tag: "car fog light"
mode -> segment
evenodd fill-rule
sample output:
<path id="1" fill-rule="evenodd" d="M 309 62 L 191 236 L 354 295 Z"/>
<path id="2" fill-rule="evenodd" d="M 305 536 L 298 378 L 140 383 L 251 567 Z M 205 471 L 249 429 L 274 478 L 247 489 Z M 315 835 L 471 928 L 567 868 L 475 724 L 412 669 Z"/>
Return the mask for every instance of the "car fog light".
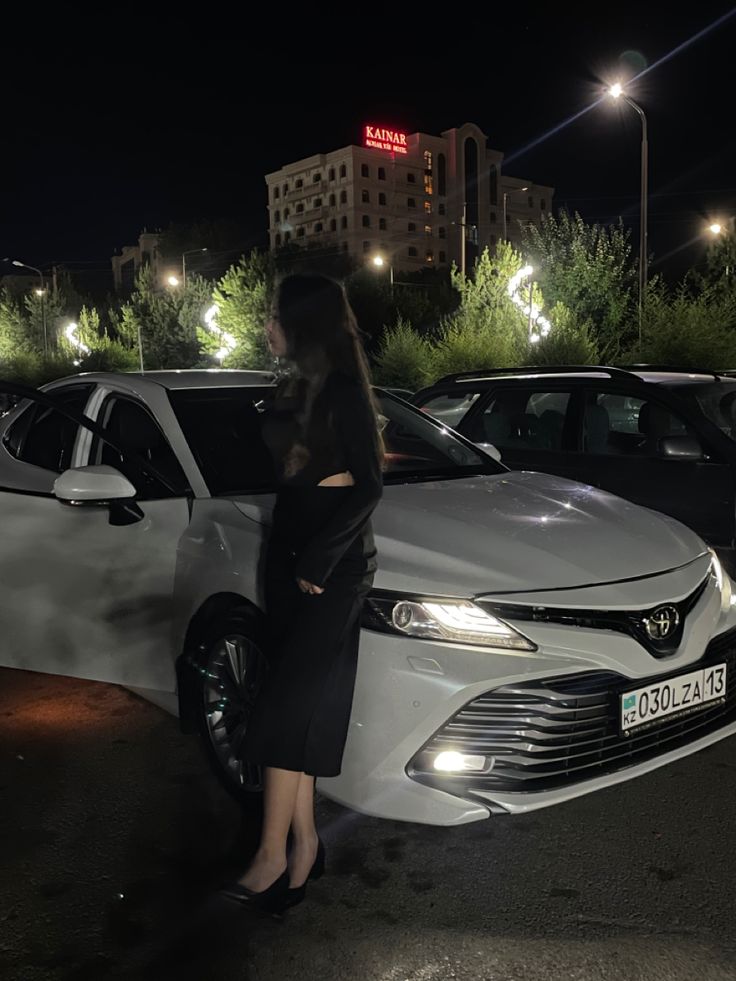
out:
<path id="1" fill-rule="evenodd" d="M 439 771 L 448 772 L 477 771 L 482 771 L 486 769 L 486 757 L 482 755 L 468 755 L 453 751 L 443 751 L 437 755 L 434 761 L 434 768 Z"/>

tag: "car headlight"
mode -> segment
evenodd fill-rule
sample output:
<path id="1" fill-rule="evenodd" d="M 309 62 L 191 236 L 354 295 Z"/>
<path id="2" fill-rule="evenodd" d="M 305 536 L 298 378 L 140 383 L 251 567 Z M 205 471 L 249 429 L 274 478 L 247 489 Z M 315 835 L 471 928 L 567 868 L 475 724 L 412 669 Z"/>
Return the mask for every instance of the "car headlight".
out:
<path id="1" fill-rule="evenodd" d="M 435 599 L 371 594 L 366 602 L 362 626 L 371 629 L 419 638 L 513 650 L 532 651 L 537 649 L 535 644 L 508 624 L 482 609 L 470 600 L 456 599 Z"/>
<path id="2" fill-rule="evenodd" d="M 713 549 L 709 549 L 711 557 L 711 573 L 721 594 L 721 609 L 724 614 L 729 611 L 733 605 L 736 605 L 736 600 L 733 596 L 732 583 L 731 579 L 727 572 L 723 569 L 722 565 L 716 553 Z"/>

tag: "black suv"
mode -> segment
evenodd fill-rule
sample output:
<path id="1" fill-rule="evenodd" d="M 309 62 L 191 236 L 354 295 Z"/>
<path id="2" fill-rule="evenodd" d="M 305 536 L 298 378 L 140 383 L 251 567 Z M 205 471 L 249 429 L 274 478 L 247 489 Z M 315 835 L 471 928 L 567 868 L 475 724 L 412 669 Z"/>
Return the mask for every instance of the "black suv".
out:
<path id="1" fill-rule="evenodd" d="M 717 549 L 730 571 L 736 571 L 736 379 L 728 374 L 635 365 L 629 369 L 602 367 L 565 367 L 480 371 L 449 375 L 412 396 L 413 403 L 477 443 L 495 446 L 507 467 L 548 472 L 593 485 L 681 520 Z"/>

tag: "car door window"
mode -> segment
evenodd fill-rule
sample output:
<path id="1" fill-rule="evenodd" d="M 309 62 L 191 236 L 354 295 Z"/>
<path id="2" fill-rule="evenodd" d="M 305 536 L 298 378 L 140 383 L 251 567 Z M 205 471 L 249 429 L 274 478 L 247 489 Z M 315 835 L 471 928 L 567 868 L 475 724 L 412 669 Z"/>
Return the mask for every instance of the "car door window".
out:
<path id="1" fill-rule="evenodd" d="M 696 432 L 666 406 L 656 401 L 621 393 L 598 393 L 587 394 L 583 415 L 583 448 L 585 453 L 642 457 L 662 457 L 661 443 L 664 438 L 685 436 L 697 439 Z"/>
<path id="2" fill-rule="evenodd" d="M 419 407 L 424 411 L 451 428 L 457 428 L 462 420 L 479 397 L 480 391 L 469 392 L 449 392 L 437 394 L 429 397 L 426 401 L 421 403 Z"/>
<path id="3" fill-rule="evenodd" d="M 4 444 L 9 453 L 19 461 L 56 473 L 61 473 L 71 466 L 74 448 L 79 426 L 60 411 L 35 401 L 25 409 L 9 428 L 4 438 Z M 47 393 L 63 405 L 81 414 L 88 401 L 92 385 L 78 385 L 64 389 L 57 389 Z"/>
<path id="4" fill-rule="evenodd" d="M 483 412 L 476 420 L 471 438 L 478 442 L 490 443 L 501 449 L 528 449 L 560 452 L 563 448 L 563 437 L 571 392 L 567 390 L 532 389 L 509 388 L 500 390 L 494 394 Z"/>
<path id="5" fill-rule="evenodd" d="M 178 460 L 163 432 L 149 412 L 140 405 L 126 398 L 112 395 L 103 405 L 98 420 L 114 441 L 151 465 L 177 490 L 173 491 L 152 475 L 140 471 L 125 455 L 96 436 L 90 457 L 92 463 L 109 465 L 120 471 L 135 485 L 140 500 L 152 500 L 175 496 L 182 496 L 188 491 L 188 483 Z"/>

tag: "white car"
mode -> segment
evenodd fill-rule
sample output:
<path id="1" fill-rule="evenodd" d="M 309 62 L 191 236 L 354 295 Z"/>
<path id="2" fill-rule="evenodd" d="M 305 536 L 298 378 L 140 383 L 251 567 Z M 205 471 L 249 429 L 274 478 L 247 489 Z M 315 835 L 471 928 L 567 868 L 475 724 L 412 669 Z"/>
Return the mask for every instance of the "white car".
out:
<path id="1" fill-rule="evenodd" d="M 736 613 L 729 580 L 699 538 L 673 520 L 586 486 L 548 475 L 509 471 L 458 435 L 402 401 L 383 394 L 387 464 L 385 496 L 374 516 L 380 568 L 365 613 L 355 698 L 342 775 L 319 781 L 320 792 L 355 809 L 382 817 L 442 825 L 476 821 L 495 812 L 529 811 L 627 780 L 736 733 Z M 124 684 L 179 715 L 185 731 L 200 729 L 216 771 L 235 794 L 255 790 L 259 772 L 240 761 L 239 746 L 264 669 L 265 632 L 259 574 L 274 496 L 267 453 L 260 440 L 256 404 L 269 392 L 270 376 L 244 372 L 155 372 L 144 374 L 86 374 L 56 382 L 0 420 L 0 503 L 3 525 L 0 553 L 2 665 Z"/>

